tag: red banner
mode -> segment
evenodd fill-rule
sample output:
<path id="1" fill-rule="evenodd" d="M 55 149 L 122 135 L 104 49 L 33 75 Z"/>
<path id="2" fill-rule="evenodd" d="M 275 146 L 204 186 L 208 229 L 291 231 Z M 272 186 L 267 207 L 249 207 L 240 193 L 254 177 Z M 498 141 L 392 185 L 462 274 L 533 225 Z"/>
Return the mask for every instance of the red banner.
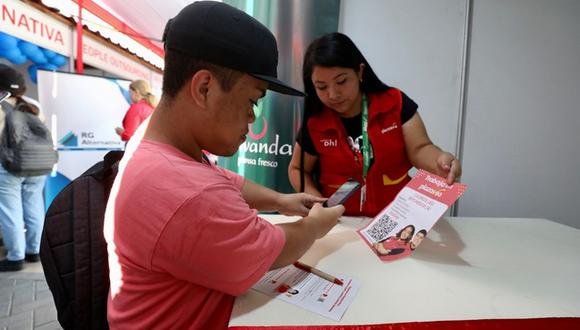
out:
<path id="1" fill-rule="evenodd" d="M 567 329 L 580 329 L 580 318 L 537 318 L 533 319 L 496 319 L 476 320 L 454 321 L 420 322 L 399 323 L 391 324 L 347 325 L 307 326 L 273 326 L 267 327 L 237 326 L 229 327 L 230 330 L 263 330 L 267 329 L 284 330 L 323 330 L 378 330 L 380 329 L 393 330 L 462 330 L 466 329 L 473 330 L 511 330 L 515 329 L 538 330 Z"/>

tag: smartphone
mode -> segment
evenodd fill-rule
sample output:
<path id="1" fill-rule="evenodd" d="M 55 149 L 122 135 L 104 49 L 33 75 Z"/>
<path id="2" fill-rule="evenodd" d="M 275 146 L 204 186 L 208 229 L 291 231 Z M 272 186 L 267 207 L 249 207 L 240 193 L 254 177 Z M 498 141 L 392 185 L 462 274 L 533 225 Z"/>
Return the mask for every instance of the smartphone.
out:
<path id="1" fill-rule="evenodd" d="M 352 180 L 348 180 L 338 188 L 336 192 L 328 198 L 326 202 L 325 201 L 323 205 L 326 207 L 331 207 L 337 205 L 342 204 L 354 193 L 359 189 L 360 189 L 361 185 L 358 181 Z"/>
<path id="2" fill-rule="evenodd" d="M 11 93 L 7 91 L 0 91 L 0 102 L 1 102 L 10 97 L 11 95 Z"/>

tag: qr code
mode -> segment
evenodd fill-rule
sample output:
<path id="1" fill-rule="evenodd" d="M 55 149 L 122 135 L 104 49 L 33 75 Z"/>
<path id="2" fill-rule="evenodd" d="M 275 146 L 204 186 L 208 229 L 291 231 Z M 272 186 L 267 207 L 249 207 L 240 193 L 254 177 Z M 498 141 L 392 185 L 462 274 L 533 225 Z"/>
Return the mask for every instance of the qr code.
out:
<path id="1" fill-rule="evenodd" d="M 388 236 L 399 223 L 390 218 L 387 214 L 383 214 L 376 223 L 371 226 L 365 233 L 372 238 L 375 242 L 379 242 L 387 238 Z"/>

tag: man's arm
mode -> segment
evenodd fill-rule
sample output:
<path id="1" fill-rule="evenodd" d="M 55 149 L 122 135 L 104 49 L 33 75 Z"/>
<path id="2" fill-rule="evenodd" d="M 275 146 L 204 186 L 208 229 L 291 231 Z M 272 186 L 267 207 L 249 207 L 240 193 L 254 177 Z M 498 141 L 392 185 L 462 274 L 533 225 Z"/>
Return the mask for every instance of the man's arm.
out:
<path id="1" fill-rule="evenodd" d="M 325 208 L 319 203 L 326 199 L 302 193 L 298 194 L 282 194 L 248 180 L 244 180 L 242 188 L 242 196 L 251 207 L 260 210 L 277 210 L 286 215 L 308 215 L 298 221 L 277 225 L 282 228 L 285 234 L 285 244 L 282 251 L 271 267 L 271 269 L 279 268 L 292 263 L 297 260 L 311 247 L 315 240 L 322 237 L 335 226 L 339 217 L 344 213 L 344 207 L 341 205 L 329 208 Z"/>
<path id="2" fill-rule="evenodd" d="M 250 207 L 262 211 L 274 211 L 278 210 L 279 206 L 279 201 L 282 194 L 263 186 L 253 182 L 251 180 L 245 179 L 242 188 L 242 195 Z"/>
<path id="3" fill-rule="evenodd" d="M 284 230 L 285 236 L 285 244 L 281 253 L 271 267 L 273 269 L 283 267 L 292 263 L 300 258 L 312 245 L 314 241 L 326 235 L 336 224 L 339 217 L 344 213 L 344 206 L 340 205 L 328 208 L 324 208 L 321 204 L 317 203 L 311 209 L 308 216 L 297 221 L 278 225 Z"/>
<path id="4" fill-rule="evenodd" d="M 293 194 L 282 194 L 261 185 L 255 183 L 250 180 L 245 179 L 242 188 L 242 195 L 250 207 L 262 211 L 278 211 L 283 214 L 288 215 L 299 215 L 303 216 L 307 215 L 311 207 L 316 203 L 324 202 L 327 199 L 303 193 Z"/>

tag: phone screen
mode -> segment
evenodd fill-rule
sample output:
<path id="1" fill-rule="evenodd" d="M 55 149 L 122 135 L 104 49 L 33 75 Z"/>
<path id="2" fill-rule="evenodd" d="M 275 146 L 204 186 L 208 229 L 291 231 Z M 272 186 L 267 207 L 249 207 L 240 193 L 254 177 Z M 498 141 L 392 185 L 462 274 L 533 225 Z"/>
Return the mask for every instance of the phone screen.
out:
<path id="1" fill-rule="evenodd" d="M 323 205 L 327 207 L 331 207 L 339 204 L 343 204 L 350 196 L 360 188 L 360 183 L 356 181 L 350 180 L 340 186 L 334 194 L 333 193 Z"/>

